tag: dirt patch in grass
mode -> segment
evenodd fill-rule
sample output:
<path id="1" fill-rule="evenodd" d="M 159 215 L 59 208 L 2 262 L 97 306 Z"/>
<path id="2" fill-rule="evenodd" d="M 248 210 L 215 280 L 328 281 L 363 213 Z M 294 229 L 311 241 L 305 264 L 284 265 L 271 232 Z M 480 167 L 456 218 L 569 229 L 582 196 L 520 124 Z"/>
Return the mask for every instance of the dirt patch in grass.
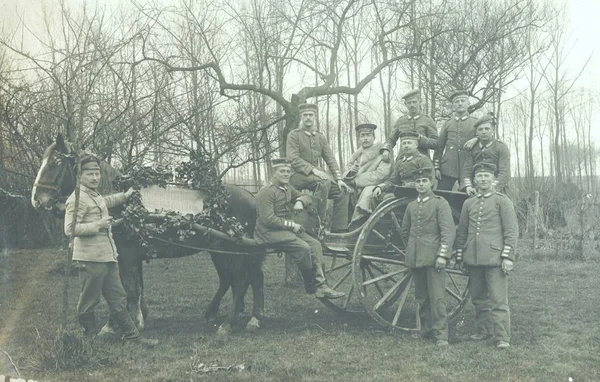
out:
<path id="1" fill-rule="evenodd" d="M 324 381 L 441 380 L 472 381 L 491 380 L 504 381 L 575 380 L 600 380 L 600 327 L 598 323 L 600 300 L 600 263 L 529 259 L 518 262 L 509 286 L 512 320 L 512 348 L 502 352 L 489 345 L 464 340 L 473 330 L 473 308 L 469 302 L 462 315 L 451 324 L 451 348 L 439 350 L 432 343 L 384 330 L 365 314 L 339 316 L 299 289 L 283 287 L 284 261 L 271 256 L 265 263 L 266 316 L 258 333 L 248 333 L 242 330 L 248 316 L 244 315 L 230 337 L 216 337 L 216 324 L 202 322 L 202 310 L 217 288 L 217 276 L 208 257 L 199 255 L 181 259 L 155 260 L 145 267 L 146 296 L 151 310 L 146 329 L 147 335 L 160 340 L 161 344 L 153 349 L 115 342 L 93 344 L 100 355 L 106 353 L 107 363 L 97 362 L 84 363 L 71 370 L 58 371 L 34 367 L 28 362 L 36 346 L 36 338 L 52 338 L 60 324 L 63 275 L 49 271 L 61 261 L 58 250 L 8 252 L 2 264 L 9 264 L 0 285 L 0 348 L 10 353 L 23 375 L 41 380 L 94 381 Z M 70 296 L 70 327 L 76 330 L 75 309 L 79 284 L 74 275 Z M 244 369 L 200 371 L 199 364 L 222 367 L 245 365 Z M 0 363 L 0 373 L 16 376 L 5 356 Z M 220 312 L 228 312 L 231 301 L 228 295 Z M 106 320 L 106 310 L 102 304 L 98 319 Z M 251 293 L 246 299 L 246 311 L 251 309 Z"/>

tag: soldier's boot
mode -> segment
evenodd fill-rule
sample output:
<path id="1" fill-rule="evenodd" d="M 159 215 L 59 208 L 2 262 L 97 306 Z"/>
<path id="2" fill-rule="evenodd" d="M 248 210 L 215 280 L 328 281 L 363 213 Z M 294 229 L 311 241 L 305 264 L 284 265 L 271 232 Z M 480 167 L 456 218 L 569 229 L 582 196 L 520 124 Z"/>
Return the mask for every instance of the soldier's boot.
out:
<path id="1" fill-rule="evenodd" d="M 317 288 L 317 283 L 316 276 L 315 272 L 313 268 L 309 268 L 307 269 L 301 269 L 300 271 L 303 278 L 305 290 L 307 294 L 313 294 L 316 292 Z"/>
<path id="2" fill-rule="evenodd" d="M 345 296 L 345 293 L 336 291 L 328 286 L 322 264 L 313 256 L 313 268 L 315 271 L 316 284 L 316 288 L 315 297 L 318 298 L 336 299 Z"/>
<path id="3" fill-rule="evenodd" d="M 151 348 L 157 345 L 159 341 L 155 339 L 146 338 L 140 334 L 132 320 L 127 311 L 122 311 L 114 314 L 114 318 L 123 333 L 123 339 L 135 343 L 140 344 L 146 347 Z"/>
<path id="4" fill-rule="evenodd" d="M 100 338 L 107 338 L 116 337 L 118 334 L 118 325 L 115 320 L 113 316 L 110 316 L 108 322 L 103 326 L 98 334 L 99 339 Z"/>
<path id="5" fill-rule="evenodd" d="M 89 336 L 91 336 L 96 335 L 97 331 L 95 316 L 94 312 L 87 312 L 89 313 L 79 314 L 78 316 L 78 320 L 79 322 L 82 326 L 84 330 L 84 335 Z"/>

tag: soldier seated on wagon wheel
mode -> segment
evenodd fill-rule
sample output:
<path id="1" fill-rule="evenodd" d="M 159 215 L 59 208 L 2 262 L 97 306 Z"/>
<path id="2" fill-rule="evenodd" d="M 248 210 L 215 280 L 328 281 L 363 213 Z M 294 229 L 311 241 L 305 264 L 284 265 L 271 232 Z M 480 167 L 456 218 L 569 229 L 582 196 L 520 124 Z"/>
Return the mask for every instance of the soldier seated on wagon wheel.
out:
<path id="1" fill-rule="evenodd" d="M 273 174 L 270 183 L 262 188 L 257 195 L 257 219 L 254 237 L 258 244 L 265 244 L 290 255 L 299 268 L 303 278 L 306 292 L 320 298 L 334 299 L 342 297 L 346 294 L 332 289 L 327 285 L 322 267 L 323 250 L 320 242 L 306 233 L 302 226 L 294 222 L 293 217 L 294 211 L 300 211 L 310 203 L 310 197 L 299 192 L 290 185 L 291 167 L 291 162 L 285 158 L 279 158 L 272 161 Z"/>

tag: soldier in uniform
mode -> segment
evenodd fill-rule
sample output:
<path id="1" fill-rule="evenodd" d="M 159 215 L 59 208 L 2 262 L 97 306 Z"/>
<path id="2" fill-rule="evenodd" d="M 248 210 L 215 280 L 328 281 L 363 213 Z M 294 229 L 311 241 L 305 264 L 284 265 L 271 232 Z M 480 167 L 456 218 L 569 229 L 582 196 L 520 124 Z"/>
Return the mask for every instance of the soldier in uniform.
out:
<path id="1" fill-rule="evenodd" d="M 474 164 L 482 162 L 493 163 L 496 167 L 495 182 L 494 186 L 497 191 L 505 193 L 508 187 L 508 183 L 510 179 L 510 152 L 506 144 L 494 138 L 494 117 L 490 115 L 485 115 L 478 120 L 474 125 L 479 142 L 475 144 L 466 156 L 464 165 L 461 174 L 462 183 L 461 187 L 470 195 L 474 195 L 476 190 L 472 183 L 473 169 Z"/>
<path id="2" fill-rule="evenodd" d="M 477 189 L 476 196 L 468 199 L 463 206 L 460 218 L 455 245 L 457 252 L 456 263 L 470 275 L 469 287 L 472 300 L 476 313 L 477 332 L 471 336 L 471 340 L 484 340 L 491 337 L 499 349 L 508 348 L 510 344 L 510 313 L 508 304 L 507 277 L 513 268 L 513 264 L 518 235 L 518 224 L 516 214 L 512 203 L 507 196 L 494 190 L 496 166 L 490 163 L 478 163 L 474 169 L 475 174 L 474 178 Z"/>
<path id="3" fill-rule="evenodd" d="M 438 182 L 437 189 L 444 190 L 452 190 L 455 184 L 460 178 L 462 169 L 465 163 L 466 157 L 468 152 L 477 141 L 474 125 L 478 120 L 468 114 L 468 107 L 469 105 L 468 94 L 465 90 L 457 90 L 450 97 L 455 112 L 455 116 L 447 120 L 442 127 L 439 135 L 438 146 L 434 153 L 433 161 Z"/>
<path id="4" fill-rule="evenodd" d="M 100 183 L 101 175 L 99 160 L 91 155 L 85 155 L 80 162 L 80 194 L 77 209 L 75 211 L 75 190 L 67 200 L 64 224 L 64 231 L 67 236 L 71 236 L 73 223 L 75 225 L 73 247 L 73 259 L 80 270 L 79 275 L 82 285 L 77 308 L 79 323 L 83 326 L 85 335 L 96 335 L 95 309 L 100 302 L 101 296 L 106 300 L 111 316 L 111 322 L 115 323 L 122 332 L 125 340 L 132 340 L 149 347 L 155 346 L 159 341 L 142 337 L 132 320 L 126 308 L 126 294 L 121 282 L 117 259 L 118 255 L 111 231 L 112 219 L 107 209 L 125 203 L 135 191 L 131 188 L 126 192 L 103 197 L 96 191 Z"/>
<path id="5" fill-rule="evenodd" d="M 414 89 L 403 95 L 404 103 L 408 110 L 408 114 L 402 116 L 396 121 L 393 131 L 387 139 L 383 147 L 380 151 L 382 158 L 386 161 L 391 161 L 391 154 L 401 133 L 409 131 L 418 133 L 418 150 L 424 155 L 430 158 L 429 149 L 438 149 L 438 135 L 436 125 L 432 118 L 421 113 L 420 89 Z M 401 149 L 399 155 L 400 157 L 404 154 Z"/>
<path id="6" fill-rule="evenodd" d="M 414 187 L 413 171 L 420 168 L 429 168 L 433 166 L 429 157 L 422 154 L 418 151 L 419 137 L 418 133 L 410 131 L 405 131 L 400 134 L 403 155 L 396 160 L 393 166 L 393 171 L 389 180 L 375 187 L 373 194 L 374 198 L 378 198 L 383 193 L 391 192 L 394 186 Z"/>
<path id="7" fill-rule="evenodd" d="M 450 206 L 446 200 L 432 193 L 433 179 L 433 168 L 418 168 L 412 172 L 418 196 L 416 200 L 410 202 L 407 207 L 402 222 L 401 234 L 406 245 L 406 265 L 411 268 L 415 286 L 415 297 L 419 305 L 419 314 L 423 336 L 432 335 L 438 346 L 448 346 L 448 328 L 445 295 L 446 262 L 451 258 L 451 250 L 455 235 L 455 228 Z"/>
<path id="8" fill-rule="evenodd" d="M 359 226 L 372 212 L 372 192 L 375 186 L 387 180 L 391 173 L 391 163 L 382 161 L 379 151 L 383 145 L 374 143 L 375 138 L 374 131 L 378 127 L 374 124 L 361 124 L 355 127 L 361 146 L 354 154 L 349 161 L 347 170 L 343 174 L 344 181 L 353 189 L 354 203 L 350 203 L 354 210 L 350 224 L 350 228 Z"/>
<path id="9" fill-rule="evenodd" d="M 267 244 L 271 247 L 289 254 L 298 266 L 303 277 L 306 293 L 313 294 L 318 298 L 326 298 L 331 299 L 343 297 L 345 294 L 334 290 L 327 286 L 323 275 L 319 281 L 317 277 L 321 264 L 314 259 L 322 259 L 322 247 L 320 242 L 306 233 L 301 225 L 294 222 L 293 217 L 293 211 L 300 211 L 310 203 L 310 197 L 302 194 L 290 186 L 291 162 L 285 158 L 279 158 L 272 161 L 273 174 L 270 183 L 262 188 L 257 195 L 257 219 L 254 236 L 258 244 Z"/>
<path id="10" fill-rule="evenodd" d="M 299 106 L 301 121 L 301 126 L 288 134 L 286 148 L 288 157 L 291 162 L 293 174 L 289 183 L 298 190 L 308 189 L 314 192 L 317 212 L 322 221 L 326 220 L 327 198 L 334 199 L 333 216 L 331 226 L 331 231 L 342 231 L 347 229 L 348 219 L 348 193 L 350 189 L 342 179 L 338 164 L 325 136 L 321 133 L 315 130 L 315 122 L 317 110 L 317 105 L 304 103 Z M 318 164 L 324 159 L 334 179 Z"/>

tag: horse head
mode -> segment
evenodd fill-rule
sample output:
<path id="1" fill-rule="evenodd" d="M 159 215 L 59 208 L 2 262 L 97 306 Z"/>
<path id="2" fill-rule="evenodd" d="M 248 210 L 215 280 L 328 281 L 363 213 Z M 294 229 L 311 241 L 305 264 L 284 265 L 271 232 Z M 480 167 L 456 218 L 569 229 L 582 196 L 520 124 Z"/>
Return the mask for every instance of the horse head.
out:
<path id="1" fill-rule="evenodd" d="M 66 200 L 75 187 L 75 173 L 76 153 L 71 143 L 65 140 L 61 134 L 58 134 L 56 140 L 45 150 L 42 158 L 42 162 L 37 174 L 32 191 L 31 198 L 32 205 L 36 209 L 47 209 L 58 215 L 64 212 L 64 207 Z"/>

